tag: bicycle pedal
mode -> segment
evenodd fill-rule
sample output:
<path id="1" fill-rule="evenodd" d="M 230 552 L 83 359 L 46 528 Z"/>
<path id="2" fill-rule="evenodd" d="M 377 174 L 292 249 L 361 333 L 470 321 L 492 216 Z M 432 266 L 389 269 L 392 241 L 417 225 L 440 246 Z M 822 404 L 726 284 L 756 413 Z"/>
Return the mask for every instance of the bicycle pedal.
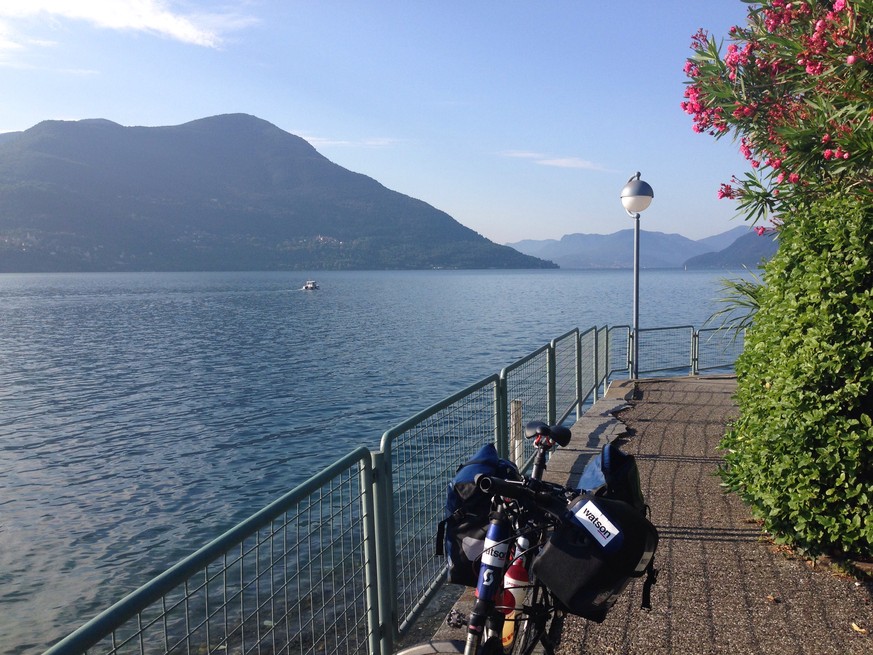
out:
<path id="1" fill-rule="evenodd" d="M 459 628 L 468 624 L 467 617 L 463 613 L 456 609 L 451 609 L 446 618 L 446 624 L 453 628 Z"/>

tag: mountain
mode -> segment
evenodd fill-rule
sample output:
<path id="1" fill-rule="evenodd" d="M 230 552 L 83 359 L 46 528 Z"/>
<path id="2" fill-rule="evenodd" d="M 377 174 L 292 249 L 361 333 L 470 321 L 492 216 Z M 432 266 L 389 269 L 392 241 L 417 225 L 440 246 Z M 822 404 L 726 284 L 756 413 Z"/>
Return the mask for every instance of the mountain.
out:
<path id="1" fill-rule="evenodd" d="M 687 269 L 730 269 L 737 270 L 741 268 L 753 269 L 759 267 L 763 261 L 771 258 L 776 252 L 778 248 L 778 242 L 774 235 L 759 235 L 753 232 L 747 232 L 734 241 L 730 246 L 717 252 L 708 253 L 691 258 L 685 263 Z"/>
<path id="2" fill-rule="evenodd" d="M 0 271 L 289 270 L 420 268 L 547 268 L 555 265 L 490 241 L 428 204 L 384 187 L 372 178 L 349 171 L 323 157 L 308 142 L 256 117 L 231 113 L 169 127 L 124 127 L 107 120 L 45 121 L 25 131 L 0 137 Z"/>
<path id="3" fill-rule="evenodd" d="M 716 252 L 725 249 L 735 242 L 739 237 L 749 234 L 750 230 L 749 225 L 741 225 L 727 231 L 711 236 L 696 241 L 705 246 L 709 252 Z"/>
<path id="4" fill-rule="evenodd" d="M 507 245 L 529 255 L 548 259 L 556 263 L 562 268 L 580 269 L 597 268 L 629 268 L 633 266 L 633 229 L 626 229 L 609 235 L 589 234 L 567 234 L 559 240 L 523 241 Z M 709 250 L 707 246 L 677 234 L 667 234 L 642 230 L 640 234 L 640 266 L 644 268 L 680 268 L 686 260 Z"/>
<path id="5" fill-rule="evenodd" d="M 640 230 L 640 268 L 709 268 L 740 267 L 746 262 L 751 262 L 750 267 L 755 267 L 762 257 L 770 257 L 775 250 L 775 244 L 772 239 L 763 239 L 753 232 L 746 226 L 740 226 L 723 233 L 695 241 L 680 235 Z M 507 245 L 529 255 L 550 260 L 558 264 L 561 268 L 586 269 L 633 268 L 633 229 L 626 229 L 608 235 L 590 234 L 576 234 L 566 235 L 559 240 L 525 240 Z"/>

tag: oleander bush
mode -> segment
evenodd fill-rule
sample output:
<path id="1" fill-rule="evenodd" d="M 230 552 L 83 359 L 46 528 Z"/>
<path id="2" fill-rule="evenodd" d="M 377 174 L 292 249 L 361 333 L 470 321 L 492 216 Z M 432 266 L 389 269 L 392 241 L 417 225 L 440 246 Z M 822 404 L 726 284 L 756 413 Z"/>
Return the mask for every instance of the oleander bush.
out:
<path id="1" fill-rule="evenodd" d="M 743 289 L 753 302 L 744 351 L 737 362 L 739 417 L 723 441 L 726 452 L 723 479 L 743 496 L 777 539 L 813 553 L 873 555 L 873 257 L 873 0 L 743 0 L 748 6 L 748 24 L 731 29 L 727 47 L 703 31 L 696 33 L 685 69 L 689 79 L 682 108 L 694 118 L 694 130 L 718 138 L 732 136 L 752 169 L 719 189 L 718 196 L 737 201 L 739 209 L 760 233 L 778 232 L 779 252 L 766 264 L 760 289 Z"/>
<path id="2" fill-rule="evenodd" d="M 873 541 L 873 320 L 873 210 L 843 199 L 824 199 L 803 214 L 794 214 L 780 232 L 780 249 L 766 267 L 755 320 L 746 333 L 745 348 L 737 363 L 738 394 L 741 416 L 722 443 L 727 450 L 724 478 L 733 488 L 737 488 L 776 537 L 811 552 L 870 554 Z"/>

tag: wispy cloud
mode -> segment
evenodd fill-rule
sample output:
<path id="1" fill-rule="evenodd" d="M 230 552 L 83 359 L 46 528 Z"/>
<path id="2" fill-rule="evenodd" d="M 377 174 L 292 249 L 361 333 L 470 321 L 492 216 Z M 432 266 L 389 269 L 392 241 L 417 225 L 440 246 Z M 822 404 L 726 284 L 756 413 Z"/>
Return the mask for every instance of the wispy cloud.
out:
<path id="1" fill-rule="evenodd" d="M 509 151 L 504 151 L 498 154 L 504 157 L 513 158 L 532 159 L 536 160 L 545 158 L 547 156 L 539 152 L 521 151 L 511 150 Z"/>
<path id="2" fill-rule="evenodd" d="M 607 170 L 604 166 L 590 161 L 574 157 L 566 157 L 562 158 L 546 158 L 535 161 L 540 165 L 564 168 L 584 169 L 589 170 L 603 171 Z"/>
<path id="3" fill-rule="evenodd" d="M 300 133 L 295 133 L 315 147 L 346 147 L 369 148 L 383 148 L 392 147 L 402 141 L 400 139 L 385 137 L 372 137 L 355 140 L 342 139 L 326 137 L 313 136 Z"/>
<path id="4" fill-rule="evenodd" d="M 576 157 L 556 157 L 537 152 L 509 150 L 499 153 L 502 157 L 527 159 L 538 165 L 565 168 L 580 169 L 596 171 L 608 171 L 608 168 L 598 163 Z"/>
<path id="5" fill-rule="evenodd" d="M 210 48 L 220 48 L 224 41 L 224 35 L 257 22 L 253 17 L 231 11 L 208 13 L 186 13 L 175 8 L 170 0 L 3 0 L 0 4 L 0 54 L 9 63 L 11 55 L 39 47 L 45 47 L 54 43 L 29 38 L 26 30 L 35 21 L 46 22 L 81 21 L 102 29 L 145 33 L 193 45 Z"/>

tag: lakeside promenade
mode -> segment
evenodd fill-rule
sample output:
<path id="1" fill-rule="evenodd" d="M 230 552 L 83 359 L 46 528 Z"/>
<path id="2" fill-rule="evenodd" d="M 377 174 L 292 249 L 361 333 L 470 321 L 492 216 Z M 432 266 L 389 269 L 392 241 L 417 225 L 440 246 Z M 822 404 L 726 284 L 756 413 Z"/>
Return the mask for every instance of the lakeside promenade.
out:
<path id="1" fill-rule="evenodd" d="M 679 377 L 629 381 L 618 381 L 574 426 L 570 447 L 557 451 L 548 464 L 547 479 L 575 487 L 587 461 L 608 441 L 615 440 L 637 459 L 643 489 L 660 537 L 655 563 L 660 575 L 652 590 L 652 610 L 640 610 L 642 579 L 631 583 L 601 625 L 568 615 L 557 655 L 873 655 L 873 583 L 836 575 L 827 564 L 815 566 L 770 542 L 737 494 L 727 493 L 716 473 L 722 461 L 719 444 L 729 422 L 738 415 L 734 398 L 736 380 L 732 377 Z M 463 639 L 465 630 L 441 626 L 435 639 Z M 471 594 L 467 591 L 458 602 L 460 611 L 468 612 Z"/>

